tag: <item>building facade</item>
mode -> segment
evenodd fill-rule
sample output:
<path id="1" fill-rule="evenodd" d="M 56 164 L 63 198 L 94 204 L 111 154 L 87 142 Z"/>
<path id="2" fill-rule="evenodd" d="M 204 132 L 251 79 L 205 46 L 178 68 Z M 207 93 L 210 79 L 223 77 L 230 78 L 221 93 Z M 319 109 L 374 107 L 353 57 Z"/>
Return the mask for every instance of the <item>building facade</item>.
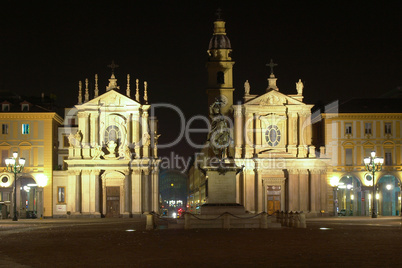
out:
<path id="1" fill-rule="evenodd" d="M 3 169 L 0 174 L 0 200 L 2 218 L 6 218 L 13 217 L 14 174 L 5 172 L 5 159 L 12 157 L 13 152 L 17 152 L 19 157 L 25 158 L 25 166 L 21 173 L 17 174 L 16 189 L 16 199 L 17 205 L 16 209 L 18 218 L 35 217 L 53 217 L 53 170 L 57 163 L 57 130 L 63 121 L 61 117 L 49 108 L 44 97 L 38 99 L 39 101 L 35 102 L 22 99 L 18 96 L 8 94 L 2 97 L 0 116 L 0 124 L 2 128 L 0 136 L 1 166 Z"/>
<path id="2" fill-rule="evenodd" d="M 99 95 L 97 76 L 95 76 L 95 86 L 91 100 L 87 78 L 85 82 L 85 90 L 79 82 L 78 104 L 66 115 L 65 125 L 59 129 L 60 144 L 66 145 L 63 149 L 64 155 L 58 159 L 67 164 L 67 169 L 62 171 L 55 171 L 54 200 L 54 216 L 59 217 L 127 217 L 159 210 L 158 169 L 159 161 L 157 155 L 157 119 L 149 116 L 149 111 L 152 106 L 148 104 L 147 87 L 147 82 L 144 82 L 143 101 L 140 101 L 139 82 L 137 78 L 134 99 L 131 98 L 129 74 L 127 78 L 127 86 L 125 94 L 121 93 L 113 72 L 108 84 L 105 94 Z"/>
<path id="3" fill-rule="evenodd" d="M 382 170 L 374 174 L 375 192 L 374 197 L 376 201 L 379 215 L 388 216 L 396 216 L 401 214 L 401 195 L 400 191 L 402 175 L 401 167 L 402 159 L 401 143 L 402 123 L 402 110 L 400 106 L 401 98 L 379 98 L 377 99 L 354 99 L 340 104 L 336 103 L 327 106 L 324 112 L 313 119 L 314 123 L 314 139 L 319 146 L 325 146 L 325 157 L 329 159 L 328 166 L 328 176 L 332 190 L 329 195 L 330 211 L 335 215 L 341 212 L 350 216 L 366 216 L 371 215 L 373 192 L 373 174 L 365 169 L 364 158 L 369 157 L 371 152 L 375 151 L 377 156 L 385 158 Z"/>
<path id="4" fill-rule="evenodd" d="M 328 212 L 328 187 L 325 160 L 317 158 L 315 148 L 312 144 L 311 105 L 303 103 L 303 84 L 300 79 L 296 84 L 295 94 L 287 95 L 280 92 L 276 84 L 277 80 L 272 69 L 276 66 L 271 59 L 270 65 L 271 69 L 267 87 L 263 95 L 252 95 L 250 83 L 246 81 L 244 85 L 244 99 L 243 104 L 233 105 L 233 68 L 234 62 L 231 57 L 232 48 L 225 30 L 225 22 L 219 18 L 214 22 L 214 32 L 209 44 L 207 69 L 208 73 L 208 104 L 210 105 L 217 99 L 221 104 L 221 112 L 231 123 L 231 134 L 233 141 L 229 147 L 228 158 L 233 159 L 238 167 L 243 167 L 243 171 L 236 176 L 236 202 L 244 206 L 246 210 L 252 213 L 266 212 L 271 213 L 277 210 L 290 211 L 303 211 L 314 216 Z M 190 170 L 189 195 L 189 204 L 196 208 L 203 203 L 208 203 L 208 180 L 198 169 L 198 165 L 202 168 L 202 162 L 213 156 L 207 142 L 202 156 L 195 160 L 196 165 Z"/>

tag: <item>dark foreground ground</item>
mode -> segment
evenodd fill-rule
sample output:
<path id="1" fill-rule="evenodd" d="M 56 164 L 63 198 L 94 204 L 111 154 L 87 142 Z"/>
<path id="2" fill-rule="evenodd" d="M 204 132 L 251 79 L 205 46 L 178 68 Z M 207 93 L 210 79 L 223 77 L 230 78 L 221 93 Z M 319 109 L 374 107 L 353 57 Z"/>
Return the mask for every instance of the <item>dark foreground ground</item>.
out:
<path id="1" fill-rule="evenodd" d="M 217 229 L 186 230 L 168 229 L 145 231 L 145 222 L 133 219 L 52 220 L 21 220 L 15 223 L 8 220 L 0 221 L 0 267 L 7 267 L 213 267 L 402 267 L 402 236 L 401 221 L 400 217 L 371 219 L 367 218 L 344 218 L 309 220 L 306 229 L 285 228 L 279 229 L 233 229 L 229 230 Z M 324 227 L 330 229 L 319 229 Z"/>

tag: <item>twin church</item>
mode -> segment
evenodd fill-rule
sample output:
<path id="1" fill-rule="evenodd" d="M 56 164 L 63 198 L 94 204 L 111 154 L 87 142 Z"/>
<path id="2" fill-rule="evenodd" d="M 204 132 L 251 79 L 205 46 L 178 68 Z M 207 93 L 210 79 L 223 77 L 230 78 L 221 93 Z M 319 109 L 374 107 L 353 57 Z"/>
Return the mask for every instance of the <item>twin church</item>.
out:
<path id="1" fill-rule="evenodd" d="M 16 203 L 18 216 L 23 218 L 33 214 L 43 217 L 130 217 L 160 210 L 159 181 L 158 136 L 166 130 L 159 130 L 157 118 L 152 117 L 149 112 L 152 104 L 148 102 L 148 89 L 146 81 L 132 80 L 128 74 L 125 86 L 121 88 L 114 74 L 117 65 L 111 63 L 112 73 L 105 90 L 99 89 L 97 74 L 90 80 L 94 85 L 90 92 L 88 79 L 78 84 L 77 104 L 73 108 L 65 109 L 64 119 L 52 112 L 34 110 L 34 105 L 26 102 L 3 100 L 0 121 L 2 128 L 0 148 L 2 161 L 15 151 L 27 159 L 24 170 L 15 182 L 13 174 L 6 172 L 1 173 L 0 191 L 2 214 L 13 216 L 13 186 L 17 187 Z M 221 114 L 232 120 L 233 126 L 230 130 L 231 142 L 226 156 L 234 161 L 238 167 L 243 167 L 242 172 L 236 175 L 236 203 L 243 205 L 248 212 L 303 211 L 312 216 L 336 214 L 340 208 L 348 208 L 360 215 L 366 215 L 370 209 L 369 198 L 369 182 L 362 179 L 365 175 L 364 166 L 360 162 L 362 151 L 354 149 L 352 165 L 346 166 L 343 144 L 335 144 L 335 138 L 326 151 L 325 130 L 331 126 L 331 136 L 341 133 L 344 123 L 331 117 L 334 122 L 327 126 L 322 120 L 323 143 L 312 145 L 315 134 L 312 127 L 312 105 L 303 102 L 303 84 L 300 79 L 295 84 L 294 94 L 285 94 L 280 91 L 274 72 L 276 64 L 272 60 L 268 65 L 271 69 L 266 89 L 257 89 L 263 95 L 257 95 L 248 80 L 244 82 L 243 103 L 234 105 L 233 67 L 232 48 L 225 27 L 225 21 L 219 18 L 214 23 L 213 34 L 209 44 L 207 65 L 208 79 L 207 97 L 209 107 L 219 100 Z M 197 208 L 208 201 L 208 179 L 195 164 L 189 171 L 188 192 L 188 212 L 198 213 Z M 394 211 L 400 208 L 399 172 L 396 166 L 383 176 L 395 177 L 393 189 Z M 336 175 L 338 184 L 342 183 L 343 178 L 355 178 L 354 184 L 336 197 L 338 189 L 330 185 Z M 378 139 L 371 142 L 373 148 L 381 151 L 383 140 L 395 138 L 389 135 L 384 138 L 381 134 L 382 122 L 373 120 L 373 125 L 378 124 Z M 360 130 L 356 130 L 356 136 L 349 136 L 348 150 L 358 147 Z M 393 146 L 393 163 L 400 161 L 400 146 Z M 396 132 L 401 126 L 397 123 L 401 118 L 400 113 L 390 121 Z M 212 156 L 210 148 L 204 148 L 204 157 Z M 337 151 L 336 160 L 330 156 Z"/>

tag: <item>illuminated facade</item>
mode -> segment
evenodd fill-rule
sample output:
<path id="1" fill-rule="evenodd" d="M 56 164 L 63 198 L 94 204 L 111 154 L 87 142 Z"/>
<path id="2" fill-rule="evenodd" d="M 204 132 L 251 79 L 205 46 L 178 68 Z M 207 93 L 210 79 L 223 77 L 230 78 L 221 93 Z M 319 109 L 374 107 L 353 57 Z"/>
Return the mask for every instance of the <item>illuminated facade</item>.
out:
<path id="1" fill-rule="evenodd" d="M 1 165 L 4 171 L 5 163 L 5 159 L 11 157 L 13 152 L 18 152 L 19 156 L 26 159 L 24 170 L 17 176 L 17 193 L 16 197 L 18 218 L 35 217 L 53 217 L 53 169 L 57 164 L 57 129 L 62 123 L 62 118 L 57 114 L 45 108 L 46 106 L 44 96 L 37 102 L 28 102 L 11 95 L 3 97 L 0 109 L 0 124 L 2 128 L 0 134 Z M 13 217 L 12 201 L 14 174 L 2 171 L 0 175 L 0 199 L 2 218 Z"/>
<path id="2" fill-rule="evenodd" d="M 54 216 L 59 217 L 131 217 L 132 215 L 146 213 L 159 210 L 158 172 L 157 145 L 157 122 L 155 118 L 149 116 L 150 105 L 148 104 L 147 83 L 144 81 L 144 88 L 143 101 L 140 103 L 139 82 L 137 78 L 134 95 L 136 99 L 131 98 L 129 74 L 127 78 L 127 86 L 125 94 L 120 93 L 120 88 L 117 84 L 117 80 L 113 72 L 104 94 L 99 96 L 98 79 L 95 75 L 95 87 L 90 100 L 89 83 L 86 78 L 84 90 L 82 83 L 79 83 L 78 104 L 73 108 L 67 111 L 64 124 L 59 130 L 59 143 L 60 147 L 59 166 L 64 166 L 65 170 L 55 171 L 54 200 Z"/>
<path id="3" fill-rule="evenodd" d="M 400 189 L 402 170 L 401 172 L 402 155 L 401 148 L 402 116 L 401 99 L 389 99 L 380 98 L 376 99 L 354 99 L 339 105 L 335 103 L 326 107 L 326 111 L 314 120 L 314 139 L 319 146 L 325 146 L 325 155 L 321 156 L 329 159 L 328 172 L 329 182 L 333 187 L 329 195 L 331 213 L 336 215 L 337 213 L 356 216 L 363 215 L 371 215 L 373 181 L 372 174 L 365 170 L 363 158 L 370 156 L 371 151 L 375 151 L 377 156 L 385 158 L 382 171 L 375 173 L 376 197 L 377 202 L 378 214 L 385 216 L 393 216 L 400 215 L 401 207 L 401 198 Z"/>
<path id="4" fill-rule="evenodd" d="M 277 210 L 290 211 L 304 211 L 310 216 L 314 216 L 328 212 L 328 189 L 325 160 L 317 159 L 315 148 L 312 144 L 312 127 L 310 122 L 312 105 L 303 103 L 303 84 L 300 79 L 296 84 L 296 94 L 287 95 L 280 92 L 276 84 L 277 80 L 272 69 L 277 65 L 271 61 L 268 65 L 271 69 L 271 73 L 268 79 L 268 86 L 261 95 L 252 95 L 248 80 L 244 85 L 244 99 L 243 104 L 233 105 L 233 67 L 234 63 L 231 57 L 231 45 L 225 31 L 225 22 L 218 18 L 214 25 L 214 33 L 209 44 L 207 69 L 208 73 L 208 102 L 209 106 L 216 98 L 220 100 L 222 104 L 221 111 L 223 115 L 230 117 L 233 124 L 231 129 L 233 140 L 228 153 L 229 158 L 233 158 L 238 167 L 244 166 L 243 171 L 236 176 L 236 202 L 244 206 L 246 210 L 252 213 L 257 213 L 265 211 L 271 214 Z M 191 212 L 196 212 L 198 207 L 208 200 L 208 194 L 207 179 L 198 168 L 202 166 L 205 159 L 213 155 L 208 148 L 203 150 L 204 155 L 195 160 L 195 166 L 189 171 L 189 204 Z"/>

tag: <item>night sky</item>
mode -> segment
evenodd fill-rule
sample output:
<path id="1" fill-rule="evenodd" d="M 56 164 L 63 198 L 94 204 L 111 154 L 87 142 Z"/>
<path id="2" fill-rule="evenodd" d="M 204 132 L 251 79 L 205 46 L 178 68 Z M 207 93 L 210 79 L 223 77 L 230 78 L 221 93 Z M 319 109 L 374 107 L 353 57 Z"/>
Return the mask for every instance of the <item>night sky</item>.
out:
<path id="1" fill-rule="evenodd" d="M 244 93 L 243 84 L 247 78 L 251 86 L 251 94 L 264 94 L 270 69 L 265 66 L 271 58 L 279 65 L 274 70 L 280 92 L 288 94 L 296 94 L 295 83 L 300 77 L 304 83 L 305 102 L 310 104 L 325 103 L 338 99 L 346 99 L 360 97 L 374 97 L 402 85 L 402 5 L 397 1 L 366 1 L 359 4 L 349 1 L 314 1 L 307 4 L 303 1 L 266 1 L 247 3 L 236 1 L 133 1 L 128 2 L 110 1 L 107 5 L 94 1 L 89 4 L 56 1 L 54 5 L 46 6 L 39 1 L 6 1 L 1 10 L 0 55 L 1 63 L 0 90 L 11 90 L 23 95 L 55 94 L 60 107 L 68 107 L 77 103 L 78 81 L 88 77 L 93 84 L 94 74 L 98 73 L 100 91 L 104 93 L 111 71 L 107 66 L 113 60 L 120 66 L 115 72 L 121 91 L 125 93 L 127 72 L 131 75 L 131 88 L 133 93 L 136 78 L 148 81 L 149 99 L 151 103 L 170 103 L 179 106 L 188 119 L 194 115 L 207 113 L 207 99 L 206 90 L 207 76 L 206 67 L 208 43 L 211 37 L 217 8 L 222 8 L 222 17 L 226 22 L 226 31 L 233 47 L 235 100 L 241 100 Z M 172 111 L 158 111 L 160 142 L 168 142 L 175 138 L 178 118 Z M 179 146 L 161 151 L 161 155 L 169 155 L 171 150 L 180 155 L 189 155 L 194 151 L 183 141 Z"/>

